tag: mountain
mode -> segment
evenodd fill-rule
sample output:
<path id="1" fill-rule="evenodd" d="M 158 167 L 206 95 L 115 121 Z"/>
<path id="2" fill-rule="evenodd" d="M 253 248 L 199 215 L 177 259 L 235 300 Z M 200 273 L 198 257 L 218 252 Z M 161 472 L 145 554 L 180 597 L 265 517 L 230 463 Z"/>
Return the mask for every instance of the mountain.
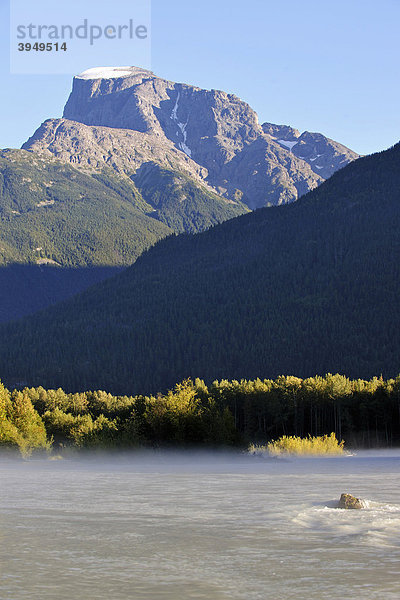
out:
<path id="1" fill-rule="evenodd" d="M 300 133 L 293 128 L 268 124 L 260 125 L 256 114 L 250 106 L 232 94 L 167 81 L 148 71 L 133 67 L 89 69 L 74 79 L 72 92 L 65 107 L 63 118 L 46 120 L 21 149 L 0 151 L 0 278 L 3 287 L 0 297 L 0 321 L 14 319 L 61 300 L 114 273 L 115 269 L 132 264 L 142 251 L 167 234 L 184 232 L 195 233 L 259 207 L 290 202 L 316 186 L 338 169 L 359 156 L 320 134 Z"/>
<path id="2" fill-rule="evenodd" d="M 118 187 L 119 183 L 111 178 L 93 176 L 82 173 L 71 166 L 50 157 L 44 157 L 22 150 L 0 150 L 0 260 L 2 265 L 14 263 L 37 264 L 52 264 L 65 267 L 75 267 L 99 265 L 118 266 L 131 264 L 144 249 L 172 231 L 159 220 L 152 217 L 153 207 L 145 202 L 133 183 Z"/>
<path id="3" fill-rule="evenodd" d="M 399 143 L 390 150 L 357 160 L 335 174 L 323 184 L 298 201 L 284 206 L 261 209 L 226 222 L 195 236 L 186 234 L 166 238 L 144 253 L 132 267 L 66 302 L 21 321 L 0 327 L 0 372 L 7 385 L 17 382 L 76 390 L 102 388 L 117 393 L 146 393 L 166 389 L 185 377 L 200 377 L 206 380 L 274 377 L 283 373 L 302 377 L 339 371 L 353 378 L 368 378 L 374 375 L 395 376 L 399 371 L 400 321 L 398 307 L 400 269 L 400 147 Z"/>
<path id="4" fill-rule="evenodd" d="M 350 150 L 341 144 L 326 137 L 319 133 L 303 132 L 302 134 L 297 130 L 291 127 L 283 125 L 276 125 L 269 123 L 264 123 L 262 126 L 264 132 L 268 134 L 282 146 L 290 151 L 297 157 L 307 162 L 315 173 L 324 179 L 328 179 L 333 173 L 342 168 L 357 157 L 354 152 Z"/>
<path id="5" fill-rule="evenodd" d="M 143 164 L 135 182 L 127 177 L 120 177 L 111 169 L 104 169 L 100 172 L 85 173 L 51 156 L 45 156 L 23 150 L 2 150 L 0 156 L 0 322 L 33 312 L 76 293 L 114 273 L 119 268 L 132 264 L 142 252 L 161 238 L 182 231 L 195 232 L 248 211 L 247 207 L 220 197 L 201 184 L 176 171 L 149 169 Z"/>
<path id="6" fill-rule="evenodd" d="M 358 157 L 356 153 L 321 135 L 305 132 L 301 135 L 293 129 L 268 124 L 260 125 L 255 110 L 234 95 L 215 90 L 210 91 L 186 84 L 172 82 L 158 77 L 149 71 L 134 67 L 106 67 L 87 70 L 74 78 L 72 92 L 66 104 L 63 119 L 50 119 L 43 123 L 22 148 L 46 155 L 50 154 L 87 172 L 102 169 L 105 165 L 112 168 L 118 173 L 133 177 L 144 164 L 155 164 L 160 167 L 184 173 L 198 183 L 206 184 L 215 193 L 233 202 L 241 202 L 251 209 L 290 202 L 314 188 L 337 170 Z M 284 137 L 286 129 L 292 131 L 297 141 Z"/>

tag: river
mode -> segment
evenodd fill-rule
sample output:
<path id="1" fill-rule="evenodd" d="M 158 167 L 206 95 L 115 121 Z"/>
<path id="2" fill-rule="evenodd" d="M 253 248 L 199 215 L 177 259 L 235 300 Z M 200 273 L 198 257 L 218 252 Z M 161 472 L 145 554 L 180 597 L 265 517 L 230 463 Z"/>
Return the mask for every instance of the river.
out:
<path id="1" fill-rule="evenodd" d="M 273 460 L 228 453 L 154 453 L 113 456 L 100 455 L 60 460 L 16 460 L 0 457 L 0 600 L 231 600 L 322 600 L 349 596 L 357 600 L 400 599 L 400 451 L 363 453 L 337 458 Z M 340 510 L 334 506 L 343 491 L 367 500 L 367 508 L 363 510 Z"/>

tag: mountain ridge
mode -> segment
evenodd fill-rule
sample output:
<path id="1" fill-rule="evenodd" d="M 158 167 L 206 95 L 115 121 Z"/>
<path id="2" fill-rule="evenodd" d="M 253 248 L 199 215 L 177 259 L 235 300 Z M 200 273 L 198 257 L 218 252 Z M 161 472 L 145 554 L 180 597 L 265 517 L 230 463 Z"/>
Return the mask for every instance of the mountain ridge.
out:
<path id="1" fill-rule="evenodd" d="M 367 378 L 381 373 L 386 377 L 397 376 L 399 363 L 400 323 L 398 310 L 400 248 L 398 232 L 400 228 L 400 143 L 387 151 L 359 159 L 336 173 L 322 185 L 294 203 L 251 212 L 194 236 L 186 234 L 166 238 L 144 253 L 132 267 L 69 301 L 19 323 L 0 327 L 0 369 L 7 384 L 15 380 L 74 391 L 99 387 L 115 393 L 145 393 L 161 391 L 186 377 L 199 377 L 209 382 L 215 379 L 272 378 L 283 373 L 304 377 L 340 371 L 350 377 Z M 36 346 L 36 356 L 21 356 L 22 343 Z"/>
<path id="2" fill-rule="evenodd" d="M 144 69 L 128 67 L 103 67 L 88 70 L 74 78 L 72 91 L 66 104 L 63 119 L 47 119 L 19 150 L 1 151 L 0 156 L 0 264 L 51 265 L 55 268 L 78 269 L 81 280 L 66 273 L 65 281 L 76 282 L 76 291 L 81 291 L 86 272 L 88 283 L 94 281 L 88 270 L 96 266 L 98 275 L 112 273 L 112 269 L 132 264 L 143 250 L 164 236 L 182 232 L 197 232 L 265 205 L 273 206 L 293 201 L 321 182 L 335 170 L 358 155 L 319 134 L 299 134 L 293 128 L 261 124 L 254 110 L 235 95 L 163 79 Z M 32 311 L 45 306 L 51 298 L 61 300 L 63 291 L 71 293 L 62 276 L 48 269 L 40 273 L 35 271 L 25 280 L 21 269 L 7 271 L 7 265 L 1 276 L 6 284 L 9 273 L 10 287 L 19 297 L 32 296 Z M 0 305 L 0 319 L 15 318 L 30 311 L 27 302 L 21 314 L 16 310 L 20 302 L 13 303 L 3 295 Z M 60 294 L 49 294 L 53 281 Z M 44 285 L 45 275 L 50 278 Z"/>
<path id="3" fill-rule="evenodd" d="M 65 107 L 62 119 L 50 119 L 44 123 L 22 147 L 39 153 L 49 151 L 63 160 L 77 163 L 83 169 L 97 169 L 108 163 L 118 172 L 131 176 L 142 163 L 153 161 L 160 165 L 181 170 L 212 188 L 215 193 L 234 201 L 238 198 L 251 209 L 293 201 L 315 187 L 339 168 L 358 158 L 357 154 L 320 134 L 304 132 L 297 143 L 299 147 L 294 152 L 279 141 L 271 130 L 271 124 L 260 125 L 257 114 L 248 104 L 236 96 L 220 90 L 207 90 L 186 84 L 172 82 L 137 67 L 90 69 L 74 78 L 72 90 Z"/>

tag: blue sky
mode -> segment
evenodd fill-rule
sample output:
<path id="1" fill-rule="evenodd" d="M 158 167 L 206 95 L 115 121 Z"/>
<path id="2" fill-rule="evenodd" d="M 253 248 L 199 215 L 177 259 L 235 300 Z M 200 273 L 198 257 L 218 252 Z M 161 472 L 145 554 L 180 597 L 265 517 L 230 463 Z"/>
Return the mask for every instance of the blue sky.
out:
<path id="1" fill-rule="evenodd" d="M 152 0 L 152 69 L 157 75 L 176 81 L 186 82 L 210 89 L 215 88 L 234 93 L 247 102 L 258 112 L 261 121 L 292 125 L 300 130 L 319 131 L 363 154 L 385 149 L 400 140 L 399 98 L 400 94 L 398 26 L 400 22 L 400 0 L 394 0 L 317 0 L 229 0 L 203 0 L 197 3 L 186 0 Z M 2 80 L 0 103 L 1 126 L 0 147 L 19 147 L 46 118 L 60 117 L 71 88 L 71 75 L 11 75 L 9 65 L 9 0 L 0 0 L 0 65 Z M 111 4 L 117 16 L 131 6 L 130 0 L 114 0 Z M 110 56 L 108 64 L 135 64 L 128 51 L 126 56 Z M 99 65 L 90 63 L 82 56 L 77 62 L 75 72 Z M 102 4 L 96 2 L 96 17 L 100 18 Z"/>

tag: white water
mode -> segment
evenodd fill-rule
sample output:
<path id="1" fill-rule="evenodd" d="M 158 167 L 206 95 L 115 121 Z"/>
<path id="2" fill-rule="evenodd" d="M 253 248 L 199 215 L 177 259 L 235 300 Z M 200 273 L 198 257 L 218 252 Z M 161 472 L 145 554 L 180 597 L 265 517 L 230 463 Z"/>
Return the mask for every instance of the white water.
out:
<path id="1" fill-rule="evenodd" d="M 187 599 L 220 600 L 226 599 L 261 600 L 322 600 L 349 596 L 356 599 L 398 599 L 400 595 L 400 453 L 374 455 L 360 454 L 352 457 L 285 461 L 220 454 L 175 455 L 159 454 L 27 462 L 0 459 L 0 600 L 182 600 Z M 368 501 L 367 509 L 348 511 L 333 508 L 342 492 L 349 492 Z"/>

